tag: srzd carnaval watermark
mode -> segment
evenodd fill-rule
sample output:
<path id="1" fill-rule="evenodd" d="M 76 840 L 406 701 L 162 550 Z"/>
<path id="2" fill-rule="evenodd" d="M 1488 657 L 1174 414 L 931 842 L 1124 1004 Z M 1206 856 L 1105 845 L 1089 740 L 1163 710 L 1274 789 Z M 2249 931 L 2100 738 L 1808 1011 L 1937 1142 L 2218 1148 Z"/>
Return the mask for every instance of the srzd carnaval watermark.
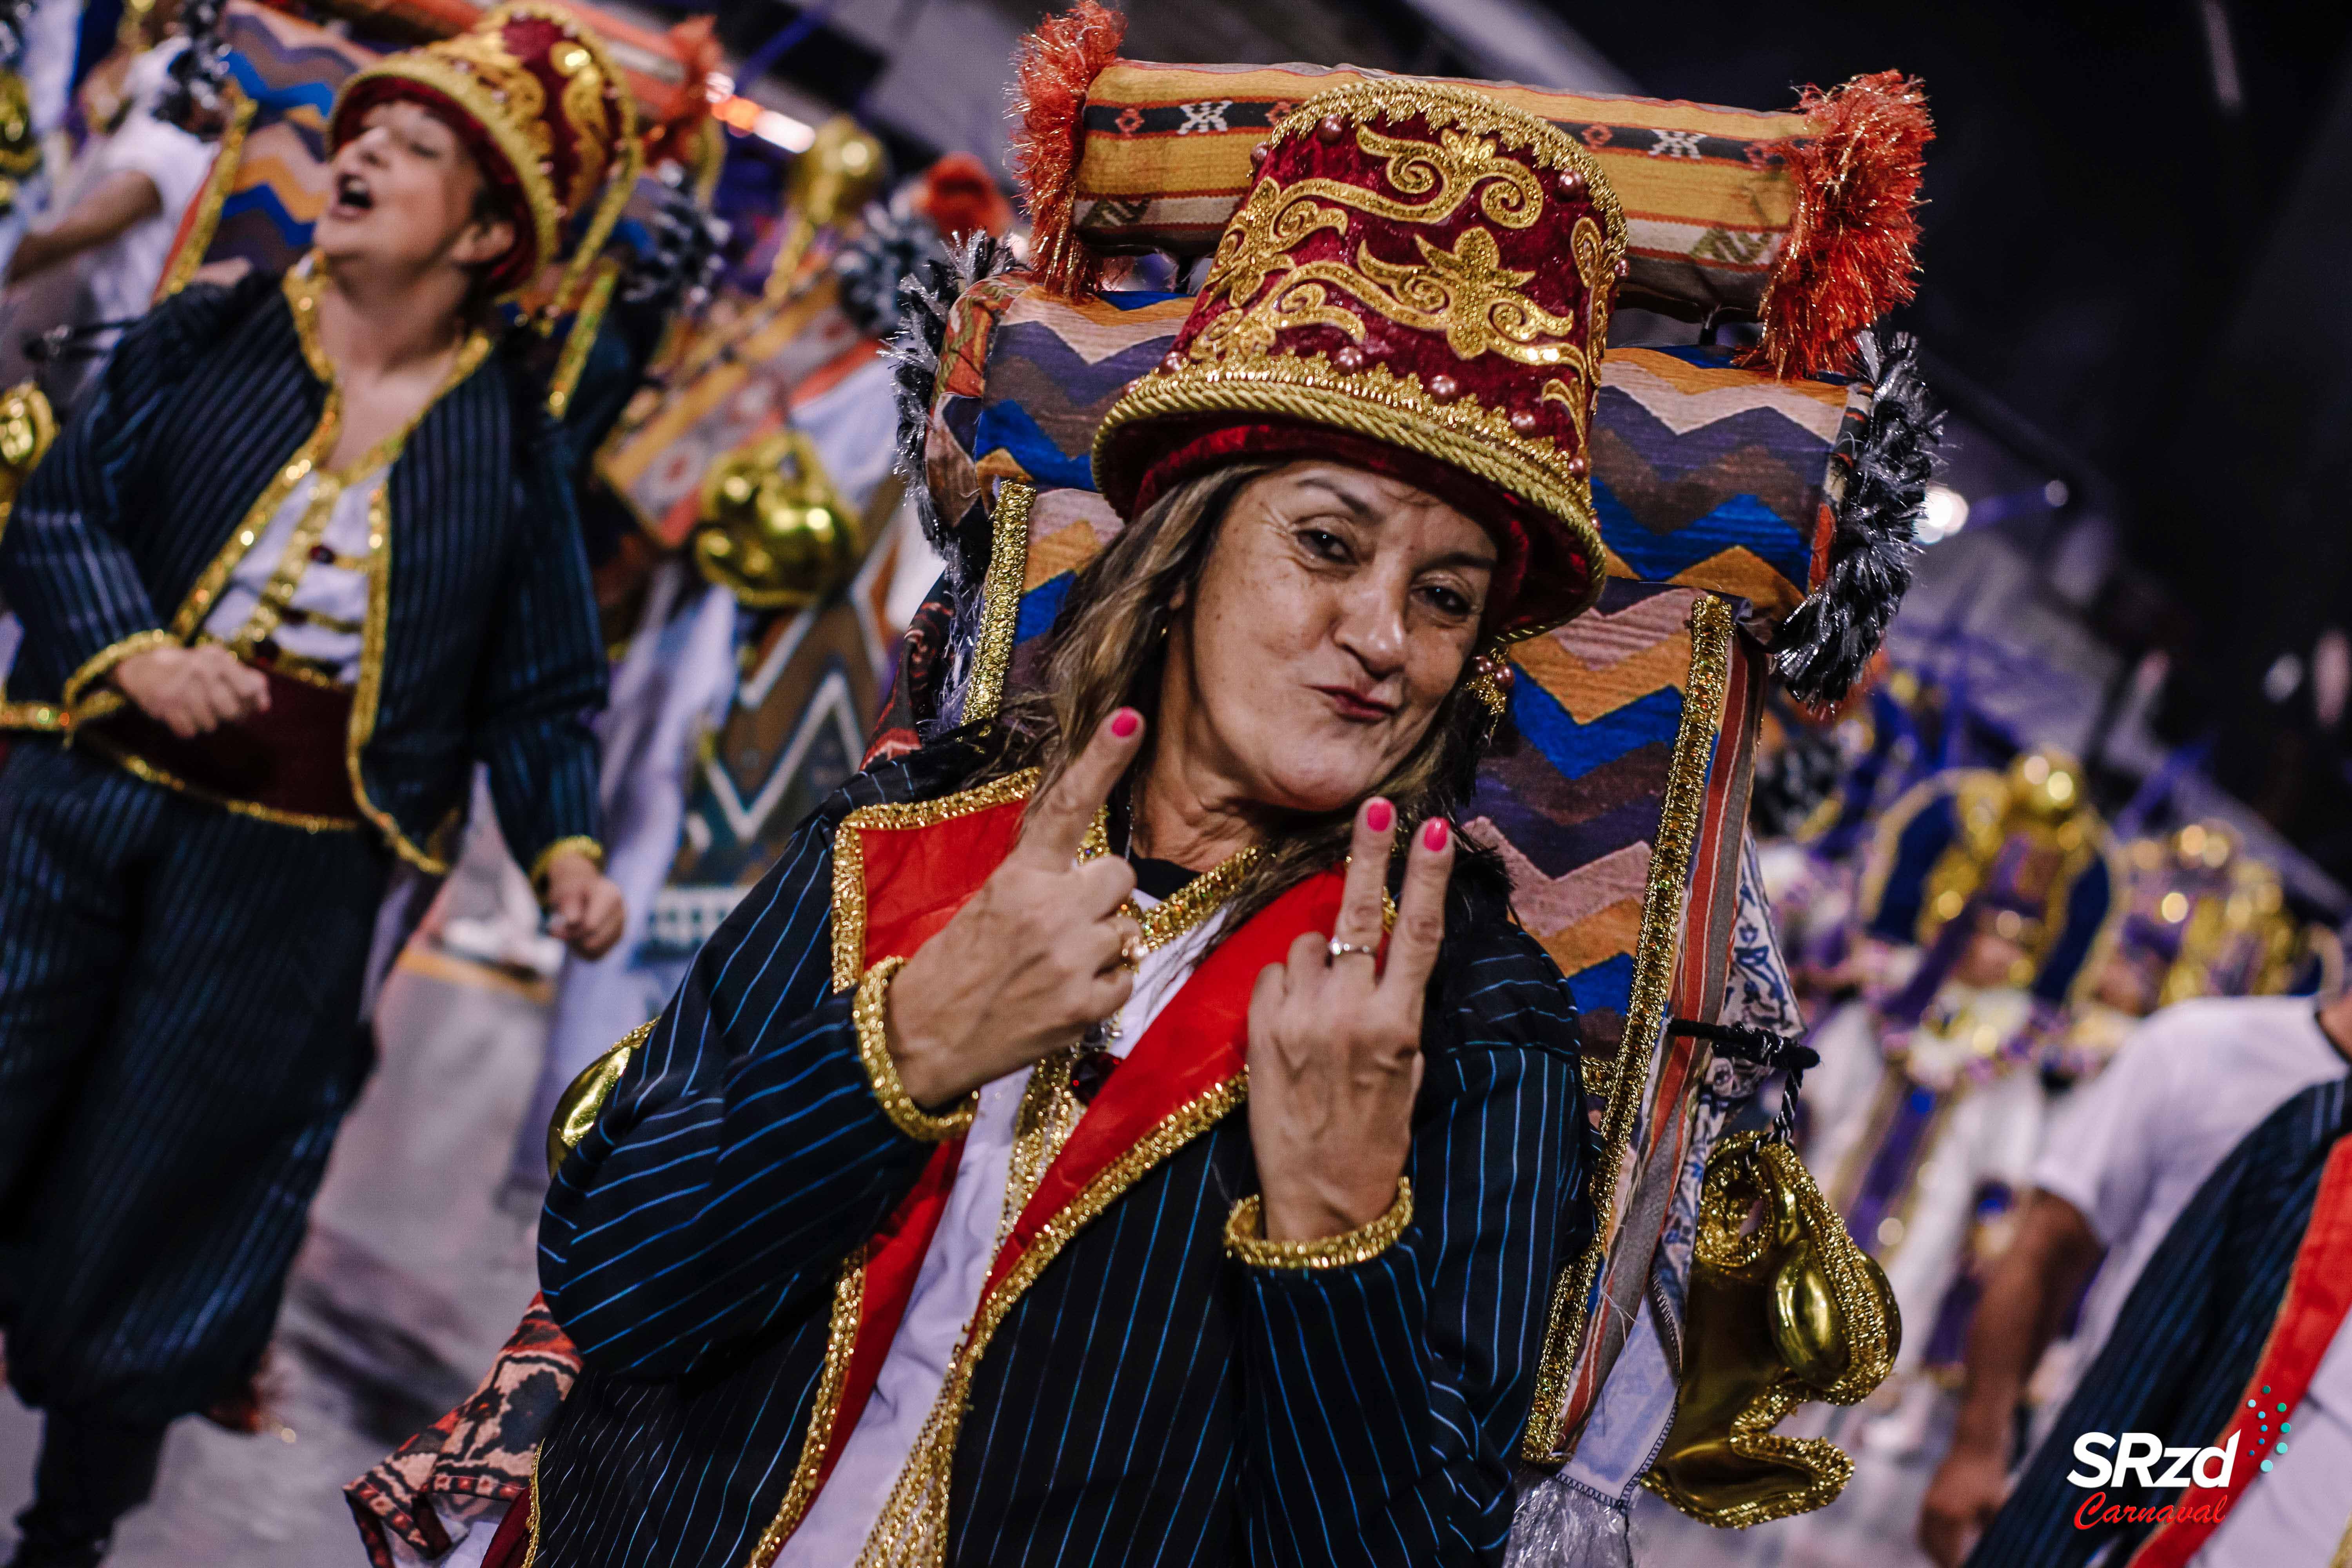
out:
<path id="1" fill-rule="evenodd" d="M 2102 1489 L 2133 1480 L 2146 1489 L 2189 1488 L 2221 1492 L 2230 1487 L 2241 1434 L 2232 1431 L 2225 1447 L 2167 1447 L 2153 1434 L 2133 1432 L 2116 1436 L 2087 1431 L 2076 1438 L 2073 1452 L 2081 1468 L 2064 1478 L 2077 1488 Z M 2224 1500 L 2219 1497 L 2139 1507 L 2107 1503 L 2105 1490 L 2095 1490 L 2076 1510 L 2074 1521 L 2078 1530 L 2115 1524 L 2221 1522 Z"/>

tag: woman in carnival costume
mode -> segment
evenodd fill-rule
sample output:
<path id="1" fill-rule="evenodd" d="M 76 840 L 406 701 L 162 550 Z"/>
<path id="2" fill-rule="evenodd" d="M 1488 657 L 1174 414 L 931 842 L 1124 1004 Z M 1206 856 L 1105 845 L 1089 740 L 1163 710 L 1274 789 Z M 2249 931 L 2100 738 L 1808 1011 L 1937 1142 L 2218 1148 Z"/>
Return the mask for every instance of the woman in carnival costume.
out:
<path id="1" fill-rule="evenodd" d="M 1590 1226 L 1573 1005 L 1557 966 L 1510 921 L 1500 872 L 1461 849 L 1451 819 L 1496 721 L 1486 655 L 1589 606 L 1600 585 L 1582 444 L 1624 226 L 1582 146 L 1545 122 L 1458 89 L 1376 83 L 1324 93 L 1283 119 L 1173 353 L 1125 394 L 1098 435 L 1094 470 L 1128 526 L 1072 588 L 1052 641 L 1049 691 L 859 777 L 828 801 L 710 942 L 558 1173 L 542 1233 L 542 1281 L 587 1364 L 540 1451 L 533 1506 L 507 1516 L 539 1565 L 1009 1562 L 1073 1542 L 1095 1562 L 1300 1557 L 1339 1539 L 1401 1562 L 1499 1561 L 1514 1506 L 1510 1455 L 1526 1418 L 1555 1279 Z"/>
<path id="2" fill-rule="evenodd" d="M 545 416 L 546 388 L 497 344 L 488 308 L 560 259 L 559 234 L 577 216 L 599 244 L 636 168 L 635 110 L 616 69 L 567 12 L 520 5 L 493 12 L 469 34 L 387 59 L 352 79 L 329 121 L 334 189 L 304 267 L 174 295 L 130 332 L 84 408 L 26 484 L 0 551 L 0 584 L 26 627 L 5 714 L 21 731 L 0 781 L 0 1310 L 16 1391 L 47 1414 L 35 1503 L 23 1518 L 18 1565 L 95 1563 L 117 1518 L 148 1494 L 166 1425 L 235 1389 L 257 1362 L 336 1130 L 367 1070 L 363 1000 L 404 932 L 422 879 L 440 874 L 474 760 L 487 762 L 502 829 L 577 949 L 601 952 L 620 931 L 620 899 L 598 869 L 595 746 L 585 715 L 603 700 L 604 666 L 568 480 L 568 441 Z"/>

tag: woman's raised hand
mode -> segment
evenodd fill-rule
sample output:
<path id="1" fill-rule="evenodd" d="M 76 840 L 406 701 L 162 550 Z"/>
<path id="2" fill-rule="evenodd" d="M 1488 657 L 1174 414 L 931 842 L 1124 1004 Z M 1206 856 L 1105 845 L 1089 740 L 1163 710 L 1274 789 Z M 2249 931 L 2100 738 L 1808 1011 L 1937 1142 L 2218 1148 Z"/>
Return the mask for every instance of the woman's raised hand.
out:
<path id="1" fill-rule="evenodd" d="M 1110 717 L 1051 790 L 1031 800 L 1013 851 L 946 926 L 913 953 L 890 984 L 887 1014 L 889 1047 L 903 1087 L 918 1104 L 937 1107 L 1035 1062 L 1125 1005 L 1134 982 L 1123 955 L 1140 934 L 1134 921 L 1121 912 L 1134 888 L 1133 871 L 1122 858 L 1107 856 L 1075 863 L 1094 820 L 1140 748 L 1145 726 L 1139 713 L 1123 708 Z"/>
<path id="2" fill-rule="evenodd" d="M 1444 901 L 1454 847 L 1445 821 L 1433 818 L 1415 837 L 1385 961 L 1373 957 L 1383 932 L 1383 893 L 1396 818 L 1391 803 L 1375 798 L 1359 809 L 1340 912 L 1331 940 L 1350 949 L 1335 956 L 1321 934 L 1301 935 L 1283 964 L 1268 965 L 1258 976 L 1249 1012 L 1249 1126 L 1260 1179 L 1265 1237 L 1274 1241 L 1306 1241 L 1339 1235 L 1369 1225 L 1391 1208 L 1410 1151 L 1412 1110 L 1423 1066 L 1420 1051 L 1424 992 L 1444 933 Z"/>

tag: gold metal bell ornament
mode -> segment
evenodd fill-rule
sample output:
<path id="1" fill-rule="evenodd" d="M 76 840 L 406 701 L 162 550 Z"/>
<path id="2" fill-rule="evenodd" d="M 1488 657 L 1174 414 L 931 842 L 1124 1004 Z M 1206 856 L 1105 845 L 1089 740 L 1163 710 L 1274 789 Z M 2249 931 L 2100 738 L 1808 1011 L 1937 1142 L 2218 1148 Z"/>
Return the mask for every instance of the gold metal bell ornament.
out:
<path id="1" fill-rule="evenodd" d="M 887 158 L 881 142 L 849 116 L 841 114 L 819 125 L 810 146 L 798 155 L 788 174 L 784 195 L 788 226 L 770 273 L 766 290 L 772 300 L 789 290 L 820 231 L 846 225 L 880 193 L 887 172 Z"/>
<path id="2" fill-rule="evenodd" d="M 1725 1139 L 1709 1159 L 1702 1188 L 1685 1320 L 1684 1361 L 1676 1415 L 1659 1458 L 1643 1483 L 1685 1513 L 1715 1526 L 1738 1528 L 1818 1509 L 1834 1500 L 1853 1471 L 1850 1458 L 1827 1439 L 1776 1436 L 1770 1429 L 1807 1399 L 1849 1405 L 1867 1396 L 1888 1373 L 1899 1348 L 1902 1326 L 1890 1286 L 1876 1263 L 1856 1246 L 1790 1144 L 1769 1133 L 1742 1133 Z"/>
<path id="3" fill-rule="evenodd" d="M 707 579 L 727 588 L 745 605 L 761 609 L 800 609 L 816 604 L 847 583 L 858 567 L 865 543 L 858 520 L 835 490 L 805 433 L 788 428 L 750 443 L 715 464 L 705 477 L 701 492 L 700 525 L 694 542 L 695 563 Z"/>
<path id="4" fill-rule="evenodd" d="M 0 393 L 0 521 L 5 521 L 21 487 L 53 443 L 58 429 L 49 402 L 34 383 L 27 381 Z"/>
<path id="5" fill-rule="evenodd" d="M 0 70 L 0 216 L 14 210 L 22 182 L 39 173 L 43 163 L 43 150 L 34 127 L 26 83 L 17 70 Z"/>

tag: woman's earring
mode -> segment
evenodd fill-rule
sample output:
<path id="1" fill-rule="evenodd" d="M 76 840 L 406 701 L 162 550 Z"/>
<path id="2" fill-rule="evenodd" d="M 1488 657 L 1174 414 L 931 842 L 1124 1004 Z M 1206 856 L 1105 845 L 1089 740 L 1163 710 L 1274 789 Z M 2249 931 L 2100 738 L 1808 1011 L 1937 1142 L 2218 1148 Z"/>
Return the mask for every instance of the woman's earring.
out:
<path id="1" fill-rule="evenodd" d="M 1490 649 L 1476 656 L 1474 661 L 1475 672 L 1467 683 L 1467 689 L 1487 710 L 1493 720 L 1499 721 L 1507 710 L 1509 691 L 1515 678 L 1508 658 L 1499 649 Z"/>

